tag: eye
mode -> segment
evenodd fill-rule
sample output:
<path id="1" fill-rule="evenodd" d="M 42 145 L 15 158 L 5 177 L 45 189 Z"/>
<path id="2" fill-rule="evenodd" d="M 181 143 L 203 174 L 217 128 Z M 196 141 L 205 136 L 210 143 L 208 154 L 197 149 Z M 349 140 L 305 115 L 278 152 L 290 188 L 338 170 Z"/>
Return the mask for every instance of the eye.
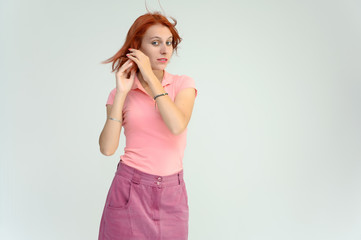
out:
<path id="1" fill-rule="evenodd" d="M 167 44 L 169 46 L 173 45 L 171 44 L 173 43 L 168 41 Z"/>
<path id="2" fill-rule="evenodd" d="M 153 41 L 152 44 L 153 45 L 156 45 L 154 46 L 158 45 L 158 42 L 157 41 Z M 154 44 L 154 43 L 155 43 L 156 44 Z"/>

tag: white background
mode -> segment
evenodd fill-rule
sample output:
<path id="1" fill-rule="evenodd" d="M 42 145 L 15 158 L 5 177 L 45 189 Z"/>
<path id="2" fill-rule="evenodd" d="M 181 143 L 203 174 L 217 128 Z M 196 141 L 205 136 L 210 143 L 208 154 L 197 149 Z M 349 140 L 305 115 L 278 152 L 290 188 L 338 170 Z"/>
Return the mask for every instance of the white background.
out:
<path id="1" fill-rule="evenodd" d="M 183 40 L 166 71 L 175 74 L 186 74 L 195 79 L 198 93 L 191 121 L 188 126 L 188 137 L 184 160 L 184 170 L 190 206 L 189 239 L 296 240 L 361 240 L 361 94 L 361 2 L 356 0 L 324 1 L 265 1 L 186 1 L 164 0 L 161 4 L 167 15 L 178 19 L 177 29 Z M 110 91 L 115 87 L 115 78 L 110 65 L 99 63 L 112 56 L 121 48 L 128 30 L 136 18 L 146 12 L 144 1 L 2 0 L 0 4 L 0 74 L 1 133 L 0 152 L 0 239 L 44 240 L 97 239 L 100 220 L 108 190 L 124 147 L 124 134 L 116 154 L 107 157 L 100 153 L 98 140 L 106 119 L 106 101 Z M 162 10 L 156 1 L 148 1 L 149 10 Z"/>

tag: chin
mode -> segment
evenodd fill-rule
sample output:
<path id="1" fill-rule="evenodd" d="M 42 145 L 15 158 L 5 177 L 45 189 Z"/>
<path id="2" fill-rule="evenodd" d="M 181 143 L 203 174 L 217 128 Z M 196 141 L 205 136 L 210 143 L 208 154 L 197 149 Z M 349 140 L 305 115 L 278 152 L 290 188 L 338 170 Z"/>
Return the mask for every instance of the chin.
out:
<path id="1" fill-rule="evenodd" d="M 157 71 L 165 70 L 166 66 L 162 67 L 151 68 L 153 69 L 151 70 L 159 70 Z"/>

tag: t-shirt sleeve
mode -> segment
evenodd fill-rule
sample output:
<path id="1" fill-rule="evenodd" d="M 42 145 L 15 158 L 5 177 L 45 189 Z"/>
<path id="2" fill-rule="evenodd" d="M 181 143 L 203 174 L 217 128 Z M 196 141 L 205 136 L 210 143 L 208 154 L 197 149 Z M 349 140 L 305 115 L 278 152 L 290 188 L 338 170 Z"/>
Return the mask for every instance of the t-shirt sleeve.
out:
<path id="1" fill-rule="evenodd" d="M 188 76 L 184 75 L 182 79 L 180 79 L 180 82 L 178 86 L 178 92 L 183 89 L 188 88 L 194 88 L 195 90 L 195 95 L 197 98 L 197 93 L 198 91 L 195 85 L 195 83 L 194 79 Z"/>
<path id="2" fill-rule="evenodd" d="M 108 103 L 109 104 L 112 105 L 113 103 L 116 91 L 116 88 L 115 88 L 112 90 L 111 91 L 109 95 L 106 103 L 105 105 L 106 107 Z"/>

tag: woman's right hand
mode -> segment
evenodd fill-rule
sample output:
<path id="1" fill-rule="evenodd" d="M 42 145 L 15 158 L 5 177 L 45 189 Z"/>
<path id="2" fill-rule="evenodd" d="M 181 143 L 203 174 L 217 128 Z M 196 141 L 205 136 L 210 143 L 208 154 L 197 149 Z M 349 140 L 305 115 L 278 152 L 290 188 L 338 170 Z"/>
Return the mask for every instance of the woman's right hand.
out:
<path id="1" fill-rule="evenodd" d="M 116 73 L 116 90 L 120 92 L 123 92 L 128 93 L 131 89 L 133 85 L 136 72 L 136 70 L 132 70 L 129 78 L 127 78 L 128 74 L 130 70 L 134 65 L 133 61 L 129 59 L 120 67 L 120 68 Z"/>

